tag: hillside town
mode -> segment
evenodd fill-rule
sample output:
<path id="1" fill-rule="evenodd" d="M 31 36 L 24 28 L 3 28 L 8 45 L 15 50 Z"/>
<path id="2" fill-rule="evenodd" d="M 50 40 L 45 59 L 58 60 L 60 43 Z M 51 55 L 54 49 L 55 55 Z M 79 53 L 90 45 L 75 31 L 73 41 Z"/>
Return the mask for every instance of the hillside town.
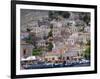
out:
<path id="1" fill-rule="evenodd" d="M 74 67 L 90 66 L 90 54 L 91 56 L 90 50 L 90 46 L 91 42 L 90 37 L 90 30 L 91 26 L 90 19 L 90 13 L 86 12 L 82 12 L 64 11 L 55 11 L 37 10 L 33 10 L 21 9 L 21 18 L 20 42 L 21 47 L 20 49 L 20 53 L 21 69 L 39 69 L 46 68 L 65 67 Z"/>

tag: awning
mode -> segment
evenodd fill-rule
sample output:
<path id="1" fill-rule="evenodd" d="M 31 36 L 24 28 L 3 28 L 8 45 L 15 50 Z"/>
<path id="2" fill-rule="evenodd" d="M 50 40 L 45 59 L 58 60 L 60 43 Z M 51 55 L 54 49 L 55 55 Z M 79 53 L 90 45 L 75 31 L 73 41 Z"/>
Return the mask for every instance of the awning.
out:
<path id="1" fill-rule="evenodd" d="M 26 58 L 21 58 L 21 61 L 27 61 L 32 60 L 36 60 L 36 57 L 34 56 L 30 56 Z"/>
<path id="2" fill-rule="evenodd" d="M 30 56 L 25 59 L 27 60 L 36 60 L 36 57 L 34 56 Z"/>

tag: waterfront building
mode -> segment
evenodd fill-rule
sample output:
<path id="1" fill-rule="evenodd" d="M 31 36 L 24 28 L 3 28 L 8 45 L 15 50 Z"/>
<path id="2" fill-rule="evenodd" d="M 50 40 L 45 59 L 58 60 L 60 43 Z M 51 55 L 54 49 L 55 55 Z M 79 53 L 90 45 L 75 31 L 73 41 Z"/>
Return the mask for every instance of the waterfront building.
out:
<path id="1" fill-rule="evenodd" d="M 26 41 L 21 40 L 20 55 L 21 58 L 26 58 L 30 56 L 32 56 L 32 51 L 34 47 L 33 45 L 25 42 Z"/>

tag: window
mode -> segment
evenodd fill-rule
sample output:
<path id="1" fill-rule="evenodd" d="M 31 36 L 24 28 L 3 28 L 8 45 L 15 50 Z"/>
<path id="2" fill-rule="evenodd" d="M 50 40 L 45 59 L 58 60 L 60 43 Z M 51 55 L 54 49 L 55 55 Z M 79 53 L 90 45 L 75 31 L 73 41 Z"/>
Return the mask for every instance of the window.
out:
<path id="1" fill-rule="evenodd" d="M 26 55 L 26 49 L 23 50 L 23 55 Z"/>
<path id="2" fill-rule="evenodd" d="M 23 57 L 26 58 L 26 49 L 23 49 Z"/>

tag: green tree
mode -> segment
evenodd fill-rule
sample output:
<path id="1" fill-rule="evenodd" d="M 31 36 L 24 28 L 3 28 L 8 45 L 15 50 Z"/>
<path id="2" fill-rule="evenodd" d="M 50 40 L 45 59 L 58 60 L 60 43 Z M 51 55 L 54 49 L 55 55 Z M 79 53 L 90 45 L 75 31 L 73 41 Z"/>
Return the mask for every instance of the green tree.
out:
<path id="1" fill-rule="evenodd" d="M 79 29 L 79 32 L 84 32 L 84 27 L 83 27 Z"/>
<path id="2" fill-rule="evenodd" d="M 55 11 L 49 11 L 49 14 L 48 15 L 51 20 L 56 19 L 58 15 L 57 14 Z"/>
<path id="3" fill-rule="evenodd" d="M 84 51 L 84 55 L 85 59 L 90 59 L 90 54 L 91 50 L 90 52 L 90 46 Z"/>
<path id="4" fill-rule="evenodd" d="M 85 14 L 84 18 L 83 16 L 83 21 L 88 25 L 90 21 L 90 14 Z"/>
<path id="5" fill-rule="evenodd" d="M 42 55 L 42 49 L 38 48 L 37 49 L 33 49 L 32 54 L 33 56 L 37 56 Z"/>
<path id="6" fill-rule="evenodd" d="M 70 17 L 70 13 L 68 12 L 62 12 L 62 17 L 68 19 Z"/>
<path id="7" fill-rule="evenodd" d="M 52 31 L 51 29 L 49 33 L 48 32 L 48 37 L 52 37 L 53 36 Z"/>
<path id="8" fill-rule="evenodd" d="M 48 51 L 51 51 L 53 47 L 53 44 L 50 42 L 49 41 L 48 47 Z"/>
<path id="9" fill-rule="evenodd" d="M 36 45 L 37 38 L 35 33 L 33 33 L 29 32 L 29 36 L 24 40 L 28 43 L 31 44 L 36 48 L 37 48 L 37 43 Z"/>
<path id="10" fill-rule="evenodd" d="M 64 12 L 66 11 L 49 11 L 49 15 L 48 13 L 49 17 L 49 18 L 54 19 L 58 19 L 58 16 L 62 16 L 64 18 L 68 19 L 70 17 L 70 13 L 68 11 Z"/>
<path id="11" fill-rule="evenodd" d="M 88 40 L 86 44 L 87 45 L 89 45 L 90 47 L 90 42 L 92 41 Z"/>
<path id="12" fill-rule="evenodd" d="M 49 41 L 47 42 L 48 44 L 47 48 L 49 52 L 50 51 L 51 51 L 53 47 L 52 41 L 54 40 L 50 39 L 50 36 L 52 39 L 53 35 L 52 30 L 53 29 L 53 25 L 51 25 L 50 28 L 51 29 L 49 33 L 48 32 L 48 37 Z"/>

